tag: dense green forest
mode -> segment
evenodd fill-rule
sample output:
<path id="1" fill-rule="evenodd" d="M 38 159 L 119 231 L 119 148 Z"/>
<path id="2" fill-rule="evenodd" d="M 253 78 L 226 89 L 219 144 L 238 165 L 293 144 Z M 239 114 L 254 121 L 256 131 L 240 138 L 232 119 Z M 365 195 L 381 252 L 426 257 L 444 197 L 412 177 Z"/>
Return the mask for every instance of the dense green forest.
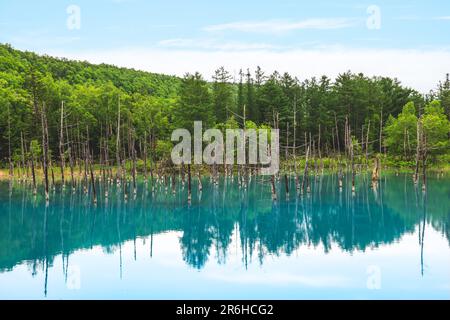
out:
<path id="1" fill-rule="evenodd" d="M 433 91 L 425 95 L 403 85 L 396 79 L 343 72 L 335 80 L 325 77 L 300 80 L 286 73 L 265 74 L 259 67 L 255 70 L 242 69 L 235 80 L 223 67 L 216 70 L 211 81 L 206 81 L 201 74 L 186 74 L 183 78 L 84 62 L 61 59 L 15 50 L 9 45 L 0 45 L 0 158 L 5 168 L 10 161 L 16 167 L 25 164 L 31 155 L 40 163 L 44 153 L 43 142 L 48 141 L 48 157 L 50 165 L 58 166 L 60 161 L 77 163 L 89 153 L 93 161 L 112 165 L 133 158 L 149 158 L 149 162 L 168 160 L 172 146 L 170 135 L 174 128 L 192 128 L 194 120 L 203 120 L 203 128 L 215 126 L 219 128 L 235 127 L 270 126 L 280 129 L 280 145 L 294 150 L 300 156 L 305 153 L 304 144 L 312 145 L 315 156 L 326 157 L 344 153 L 349 135 L 356 154 L 372 157 L 377 153 L 386 154 L 394 159 L 413 163 L 416 155 L 417 137 L 424 143 L 430 161 L 448 161 L 449 146 L 450 84 L 448 75 Z"/>

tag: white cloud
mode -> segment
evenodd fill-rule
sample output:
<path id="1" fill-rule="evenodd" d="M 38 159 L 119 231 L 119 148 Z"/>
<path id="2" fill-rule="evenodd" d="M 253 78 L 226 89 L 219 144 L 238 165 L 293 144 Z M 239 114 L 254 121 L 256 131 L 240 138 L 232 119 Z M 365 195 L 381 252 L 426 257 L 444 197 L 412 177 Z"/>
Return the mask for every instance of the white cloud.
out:
<path id="1" fill-rule="evenodd" d="M 300 21 L 273 20 L 263 21 L 241 21 L 207 26 L 202 30 L 210 32 L 223 31 L 233 31 L 259 33 L 279 33 L 304 29 L 335 29 L 346 28 L 354 26 L 358 20 L 357 19 L 339 18 L 331 18 L 327 19 L 323 18 L 318 18 L 314 19 L 308 19 Z"/>
<path id="2" fill-rule="evenodd" d="M 162 47 L 173 48 L 191 48 L 214 50 L 228 50 L 232 51 L 237 50 L 241 51 L 244 50 L 276 49 L 280 47 L 265 43 L 255 43 L 235 42 L 231 42 L 219 41 L 208 39 L 193 39 L 178 38 L 174 39 L 169 39 L 158 42 L 158 46 Z"/>
<path id="3" fill-rule="evenodd" d="M 435 17 L 434 20 L 450 20 L 450 16 L 442 16 L 440 17 Z"/>
<path id="4" fill-rule="evenodd" d="M 300 79 L 324 75 L 334 78 L 340 73 L 350 70 L 354 72 L 362 72 L 370 77 L 374 75 L 396 77 L 404 84 L 425 93 L 431 89 L 435 89 L 437 84 L 450 69 L 450 50 L 429 49 L 425 50 L 381 49 L 356 49 L 340 47 L 303 50 L 298 49 L 282 50 L 245 50 L 241 51 L 213 50 L 214 51 L 155 48 L 127 48 L 104 51 L 99 51 L 72 53 L 54 51 L 45 53 L 63 57 L 85 60 L 95 63 L 108 63 L 120 66 L 168 74 L 182 75 L 187 72 L 199 71 L 209 78 L 217 67 L 224 66 L 233 74 L 237 75 L 240 68 L 255 68 L 259 65 L 268 73 L 277 70 L 281 72 L 288 72 Z"/>

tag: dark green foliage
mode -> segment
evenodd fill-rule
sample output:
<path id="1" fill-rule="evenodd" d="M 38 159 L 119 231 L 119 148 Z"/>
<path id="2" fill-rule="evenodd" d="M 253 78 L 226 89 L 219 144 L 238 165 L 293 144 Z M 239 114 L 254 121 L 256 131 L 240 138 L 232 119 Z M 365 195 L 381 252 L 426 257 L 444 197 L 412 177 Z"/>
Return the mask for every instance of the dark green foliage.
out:
<path id="1" fill-rule="evenodd" d="M 193 132 L 194 121 L 202 121 L 204 127 L 208 128 L 214 124 L 214 114 L 211 103 L 211 96 L 207 83 L 198 72 L 194 74 L 186 74 L 181 83 L 179 95 L 179 100 L 175 112 L 176 122 L 179 128 L 185 128 Z"/>
<path id="2" fill-rule="evenodd" d="M 215 75 L 213 77 L 213 93 L 214 111 L 216 118 L 217 122 L 225 122 L 231 114 L 230 110 L 234 112 L 234 101 L 233 96 L 234 94 L 232 84 L 230 83 L 231 77 L 229 73 L 222 67 L 215 71 Z"/>

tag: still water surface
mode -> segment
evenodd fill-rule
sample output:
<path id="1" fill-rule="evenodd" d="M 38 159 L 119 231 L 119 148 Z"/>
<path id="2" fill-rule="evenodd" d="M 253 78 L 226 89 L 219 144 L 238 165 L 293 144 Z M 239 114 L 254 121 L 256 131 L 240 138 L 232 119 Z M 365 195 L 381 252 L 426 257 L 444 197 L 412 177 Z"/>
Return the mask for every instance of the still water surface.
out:
<path id="1" fill-rule="evenodd" d="M 221 180 L 218 188 L 204 179 L 201 195 L 194 182 L 192 204 L 187 205 L 187 189 L 178 182 L 175 196 L 171 187 L 158 186 L 153 194 L 150 185 L 139 183 L 137 195 L 124 202 L 123 191 L 112 185 L 108 202 L 101 196 L 97 205 L 80 190 L 73 193 L 69 187 L 63 192 L 58 185 L 48 207 L 40 194 L 35 198 L 27 187 L 17 184 L 0 183 L 0 299 L 278 299 L 402 299 L 407 298 L 450 299 L 450 178 L 429 177 L 427 194 L 415 189 L 410 176 L 385 176 L 376 189 L 370 187 L 366 176 L 358 176 L 356 193 L 352 195 L 347 186 L 339 192 L 336 176 L 326 175 L 312 179 L 312 193 L 297 198 L 292 194 L 286 199 L 283 182 L 279 184 L 279 201 L 272 203 L 269 183 L 253 180 L 246 190 L 240 188 L 235 180 Z M 97 185 L 97 191 L 103 193 L 103 186 Z"/>

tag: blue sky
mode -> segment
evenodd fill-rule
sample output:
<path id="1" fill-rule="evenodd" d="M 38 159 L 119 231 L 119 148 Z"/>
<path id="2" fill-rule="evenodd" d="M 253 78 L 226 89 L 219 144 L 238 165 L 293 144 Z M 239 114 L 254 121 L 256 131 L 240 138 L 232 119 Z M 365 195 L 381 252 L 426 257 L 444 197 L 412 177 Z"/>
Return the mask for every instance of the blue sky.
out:
<path id="1" fill-rule="evenodd" d="M 300 78 L 325 74 L 333 76 L 348 69 L 369 74 L 396 76 L 403 82 L 422 91 L 431 90 L 450 68 L 450 1 L 441 0 L 429 1 L 405 0 L 360 1 L 356 0 L 332 1 L 325 0 L 305 1 L 284 0 L 274 1 L 208 1 L 106 0 L 90 1 L 78 0 L 68 1 L 44 0 L 40 1 L 0 0 L 0 42 L 12 44 L 16 48 L 72 58 L 87 60 L 97 63 L 103 62 L 152 71 L 179 74 L 199 70 L 208 78 L 215 68 L 222 64 L 235 74 L 239 68 L 253 68 L 260 65 L 269 72 L 274 70 L 289 71 Z M 66 22 L 75 16 L 67 11 L 72 4 L 80 9 L 79 28 L 69 28 Z"/>

